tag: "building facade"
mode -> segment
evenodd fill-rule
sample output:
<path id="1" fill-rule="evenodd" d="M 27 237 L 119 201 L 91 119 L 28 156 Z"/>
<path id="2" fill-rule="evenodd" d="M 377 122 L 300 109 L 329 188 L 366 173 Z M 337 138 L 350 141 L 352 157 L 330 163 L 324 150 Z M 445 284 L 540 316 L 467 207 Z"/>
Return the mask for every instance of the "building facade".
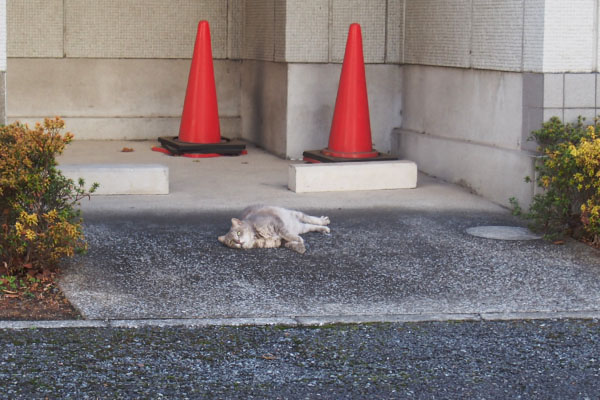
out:
<path id="1" fill-rule="evenodd" d="M 582 115 L 591 120 L 600 107 L 597 77 L 599 0 L 242 0 L 6 0 L 4 66 L 0 55 L 0 74 L 6 71 L 5 108 L 7 121 L 31 122 L 60 114 L 77 139 L 148 139 L 177 134 L 198 20 L 210 22 L 222 136 L 244 138 L 283 158 L 299 159 L 304 150 L 326 147 L 349 24 L 358 21 L 362 28 L 373 141 L 376 148 L 415 161 L 423 172 L 460 184 L 500 204 L 508 204 L 508 198 L 514 196 L 526 205 L 534 193 L 534 184 L 524 182 L 525 175 L 533 176 L 533 143 L 526 140 L 530 132 L 554 114 L 568 121 Z"/>

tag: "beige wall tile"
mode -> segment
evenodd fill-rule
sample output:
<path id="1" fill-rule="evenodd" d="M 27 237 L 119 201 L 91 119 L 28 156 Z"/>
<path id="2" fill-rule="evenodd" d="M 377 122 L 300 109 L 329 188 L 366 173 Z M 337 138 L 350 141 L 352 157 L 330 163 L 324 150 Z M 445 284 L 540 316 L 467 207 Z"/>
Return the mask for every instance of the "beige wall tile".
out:
<path id="1" fill-rule="evenodd" d="M 387 21 L 386 44 L 386 55 L 385 59 L 386 63 L 403 63 L 404 29 L 404 6 L 405 0 L 388 0 L 387 5 Z"/>
<path id="2" fill-rule="evenodd" d="M 523 10 L 523 0 L 504 0 L 500 2 L 495 0 L 473 0 L 472 32 L 472 52 L 471 63 L 474 68 L 503 70 L 508 71 L 520 71 L 522 66 Z"/>
<path id="3" fill-rule="evenodd" d="M 597 0 L 546 0 L 545 5 L 544 50 L 544 72 L 561 72 L 565 71 L 576 72 L 591 72 L 594 66 L 594 42 L 597 37 L 598 22 L 595 17 L 596 8 L 598 4 Z"/>
<path id="4" fill-rule="evenodd" d="M 63 0 L 7 0 L 7 57 L 63 57 Z"/>
<path id="5" fill-rule="evenodd" d="M 65 0 L 65 52 L 68 57 L 129 58 L 191 58 L 196 37 L 198 21 L 206 19 L 210 22 L 213 58 L 225 58 L 227 53 L 227 2 L 206 0 L 175 0 L 171 1 L 155 0 Z"/>
<path id="6" fill-rule="evenodd" d="M 244 0 L 228 0 L 228 22 L 227 45 L 227 58 L 234 59 L 241 59 L 242 55 L 243 21 Z"/>
<path id="7" fill-rule="evenodd" d="M 405 38 L 405 63 L 418 64 L 461 67 L 470 67 L 471 13 L 471 0 L 406 0 L 406 11 L 405 19 L 406 23 Z"/>
<path id="8" fill-rule="evenodd" d="M 250 1 L 246 0 L 244 3 L 243 38 L 242 55 L 244 59 L 250 59 L 270 61 L 274 61 L 275 38 L 274 40 L 275 30 L 275 0 L 256 0 Z"/>
<path id="9" fill-rule="evenodd" d="M 385 58 L 386 16 L 386 0 L 332 0 L 330 35 L 330 62 L 342 62 L 344 55 L 348 34 L 350 24 L 355 22 L 360 24 L 362 33 L 364 58 L 366 63 L 383 63 Z"/>
<path id="10" fill-rule="evenodd" d="M 287 40 L 286 31 L 286 14 L 287 16 L 286 4 L 287 0 L 274 0 L 274 44 L 273 42 L 274 49 L 274 60 L 280 62 L 286 61 L 286 38 Z"/>
<path id="11" fill-rule="evenodd" d="M 544 46 L 544 26 L 545 0 L 524 0 L 524 16 L 523 39 L 523 71 L 543 72 Z"/>
<path id="12" fill-rule="evenodd" d="M 285 31 L 285 60 L 288 62 L 327 62 L 329 59 L 329 0 L 287 0 Z"/>

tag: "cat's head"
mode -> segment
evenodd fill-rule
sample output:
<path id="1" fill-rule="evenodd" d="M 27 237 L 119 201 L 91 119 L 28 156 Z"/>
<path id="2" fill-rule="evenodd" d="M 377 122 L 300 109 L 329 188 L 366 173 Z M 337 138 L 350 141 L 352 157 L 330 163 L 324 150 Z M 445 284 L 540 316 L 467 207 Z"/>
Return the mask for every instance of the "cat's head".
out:
<path id="1" fill-rule="evenodd" d="M 255 232 L 251 225 L 234 217 L 231 221 L 232 225 L 228 233 L 218 237 L 219 242 L 220 242 L 231 248 L 241 248 L 248 249 L 253 247 L 255 242 Z"/>

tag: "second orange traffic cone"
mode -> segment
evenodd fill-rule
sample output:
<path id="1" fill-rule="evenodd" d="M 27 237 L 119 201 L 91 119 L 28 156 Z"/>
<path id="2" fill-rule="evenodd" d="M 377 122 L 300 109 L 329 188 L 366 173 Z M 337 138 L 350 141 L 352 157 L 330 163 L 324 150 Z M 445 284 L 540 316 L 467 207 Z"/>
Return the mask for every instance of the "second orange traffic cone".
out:
<path id="1" fill-rule="evenodd" d="M 304 152 L 304 160 L 310 162 L 362 161 L 373 160 L 388 160 L 396 158 L 378 152 L 372 148 L 371 130 L 363 52 L 361 27 L 356 22 L 350 25 L 338 90 L 328 146 L 324 149 Z"/>

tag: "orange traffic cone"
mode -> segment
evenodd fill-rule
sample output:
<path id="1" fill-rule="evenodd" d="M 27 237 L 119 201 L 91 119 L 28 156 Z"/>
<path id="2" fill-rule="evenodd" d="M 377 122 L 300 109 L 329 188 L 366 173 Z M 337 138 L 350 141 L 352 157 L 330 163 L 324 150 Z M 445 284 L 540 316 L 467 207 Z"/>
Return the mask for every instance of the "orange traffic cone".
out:
<path id="1" fill-rule="evenodd" d="M 363 52 L 361 29 L 359 24 L 353 22 L 350 26 L 339 84 L 334 113 L 330 134 L 328 147 L 324 149 L 303 152 L 304 160 L 310 162 L 363 161 L 372 160 L 388 160 L 397 158 L 380 153 L 372 148 L 372 143 Z"/>
<path id="2" fill-rule="evenodd" d="M 237 141 L 221 138 L 211 45 L 210 30 L 208 21 L 199 21 L 198 29 L 190 71 L 178 137 L 160 137 L 159 141 L 163 147 L 154 147 L 153 150 L 170 154 L 192 157 L 212 157 L 225 154 L 230 155 L 237 155 L 245 152 L 245 145 Z"/>

